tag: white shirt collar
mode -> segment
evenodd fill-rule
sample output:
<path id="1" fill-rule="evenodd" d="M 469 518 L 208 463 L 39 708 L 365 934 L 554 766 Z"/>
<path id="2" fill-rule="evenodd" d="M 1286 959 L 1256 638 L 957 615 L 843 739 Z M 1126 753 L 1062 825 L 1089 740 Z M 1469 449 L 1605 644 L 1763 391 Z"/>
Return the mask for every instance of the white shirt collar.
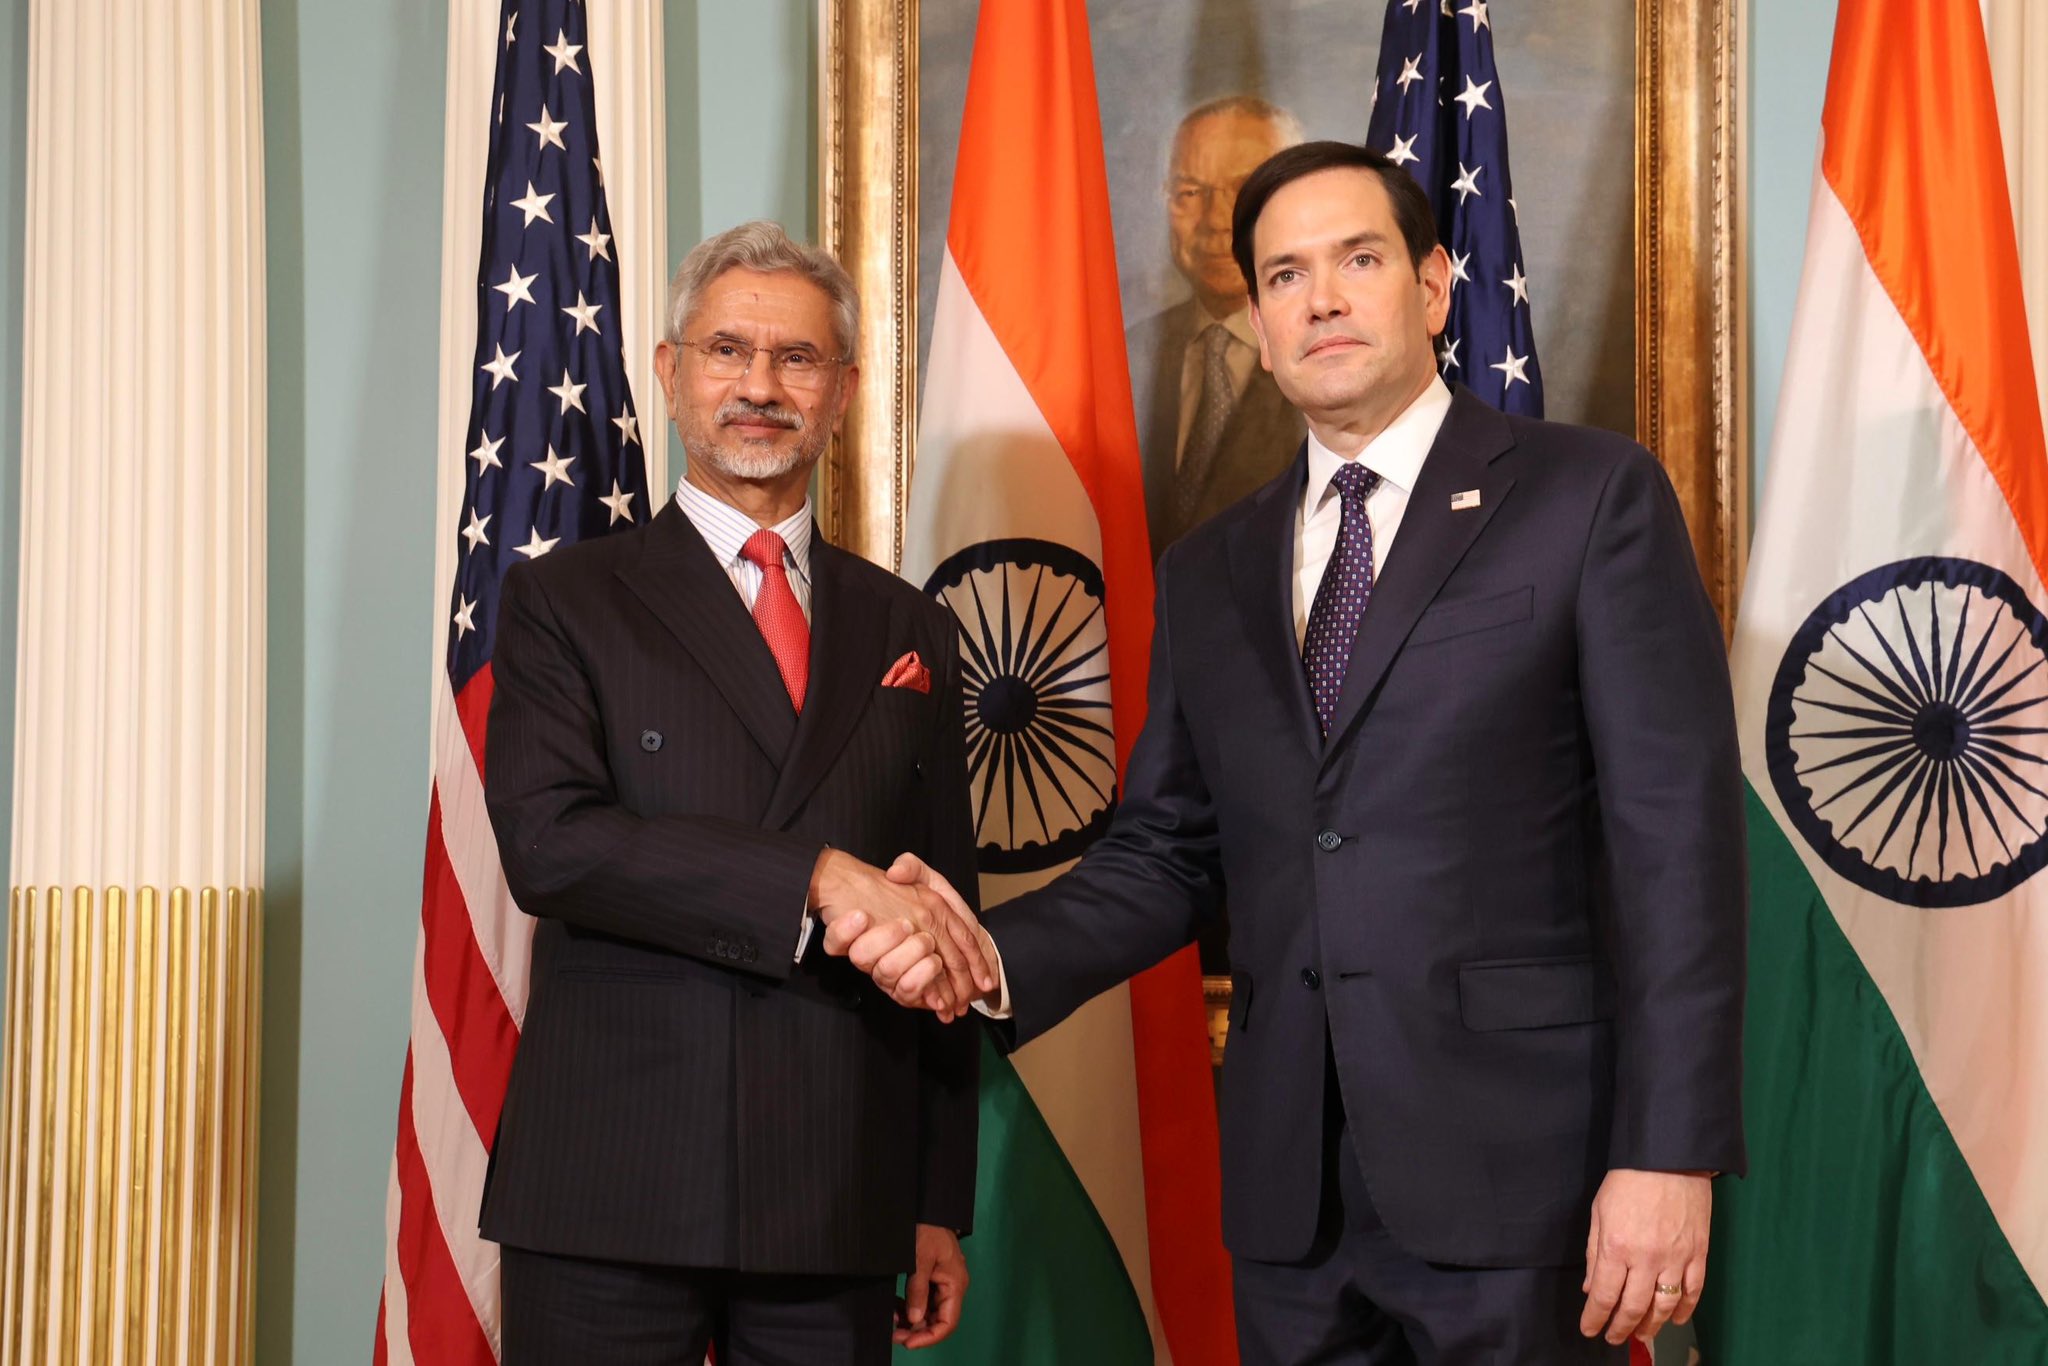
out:
<path id="1" fill-rule="evenodd" d="M 1405 495 L 1411 493 L 1448 411 L 1453 397 L 1440 376 L 1433 376 L 1431 383 L 1393 422 L 1368 444 L 1355 459 Z M 1311 431 L 1307 439 L 1308 476 L 1304 510 L 1311 514 L 1324 500 L 1336 471 L 1349 461 L 1329 450 Z"/>
<path id="2" fill-rule="evenodd" d="M 1259 346 L 1257 336 L 1249 321 L 1249 306 L 1240 308 L 1225 318 L 1218 319 L 1211 316 L 1197 305 L 1200 324 L 1196 330 L 1196 336 L 1200 337 L 1212 323 L 1220 322 L 1233 337 L 1256 352 Z"/>
<path id="3" fill-rule="evenodd" d="M 742 560 L 741 549 L 760 527 L 751 517 L 684 479 L 677 481 L 676 500 L 723 567 L 729 568 Z M 814 523 L 811 503 L 807 497 L 798 512 L 771 528 L 784 539 L 790 563 L 806 584 L 811 581 L 810 558 Z"/>

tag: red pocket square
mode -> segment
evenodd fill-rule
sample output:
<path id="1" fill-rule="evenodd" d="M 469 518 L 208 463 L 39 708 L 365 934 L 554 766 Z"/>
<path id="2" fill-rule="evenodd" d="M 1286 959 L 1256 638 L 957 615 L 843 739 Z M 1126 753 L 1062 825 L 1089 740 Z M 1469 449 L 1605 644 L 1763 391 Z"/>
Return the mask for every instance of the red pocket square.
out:
<path id="1" fill-rule="evenodd" d="M 885 688 L 894 687 L 906 688 L 922 693 L 929 693 L 931 689 L 931 677 L 929 669 L 923 665 L 917 653 L 913 651 L 900 658 L 888 671 L 880 685 Z"/>

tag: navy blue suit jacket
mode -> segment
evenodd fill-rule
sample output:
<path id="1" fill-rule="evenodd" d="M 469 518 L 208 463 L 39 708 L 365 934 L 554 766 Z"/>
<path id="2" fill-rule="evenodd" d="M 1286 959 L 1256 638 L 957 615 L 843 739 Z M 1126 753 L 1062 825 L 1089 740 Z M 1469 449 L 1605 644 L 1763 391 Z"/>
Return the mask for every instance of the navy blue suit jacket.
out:
<path id="1" fill-rule="evenodd" d="M 1740 1070 L 1746 900 L 1741 780 L 1724 644 L 1670 483 L 1649 453 L 1618 435 L 1502 415 L 1460 388 L 1419 478 L 1356 638 L 1328 741 L 1319 735 L 1293 631 L 1290 578 L 1306 453 L 1283 475 L 1188 535 L 1160 561 L 1147 716 L 1112 829 L 1070 874 L 990 914 L 1016 1012 L 1008 1042 L 1028 1042 L 1095 994 L 1188 943 L 1227 893 L 1234 991 L 1221 1101 L 1225 1241 L 1239 1257 L 1288 1262 L 1308 1252 L 1320 1208 L 1326 1074 L 1334 1074 L 1371 1195 L 1394 1239 L 1419 1258 L 1484 1267 L 1565 1264 L 1582 1257 L 1591 1197 L 1609 1168 L 1741 1170 Z M 1453 508 L 1453 495 L 1477 490 L 1477 506 Z"/>

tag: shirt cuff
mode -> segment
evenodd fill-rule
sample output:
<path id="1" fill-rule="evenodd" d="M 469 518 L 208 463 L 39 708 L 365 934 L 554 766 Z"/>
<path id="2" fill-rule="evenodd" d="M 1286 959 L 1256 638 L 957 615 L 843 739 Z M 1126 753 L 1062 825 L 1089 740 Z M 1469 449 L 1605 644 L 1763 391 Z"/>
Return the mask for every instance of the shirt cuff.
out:
<path id="1" fill-rule="evenodd" d="M 794 961 L 801 961 L 810 941 L 816 921 L 815 916 L 806 908 L 804 912 L 794 955 Z"/>
<path id="2" fill-rule="evenodd" d="M 973 1002 L 972 1009 L 991 1020 L 1005 1021 L 1012 1018 L 1012 1007 L 1009 987 L 999 951 L 992 936 L 984 932 L 984 940 L 993 959 L 995 972 L 998 979 L 997 997 L 993 1006 L 985 1000 Z"/>

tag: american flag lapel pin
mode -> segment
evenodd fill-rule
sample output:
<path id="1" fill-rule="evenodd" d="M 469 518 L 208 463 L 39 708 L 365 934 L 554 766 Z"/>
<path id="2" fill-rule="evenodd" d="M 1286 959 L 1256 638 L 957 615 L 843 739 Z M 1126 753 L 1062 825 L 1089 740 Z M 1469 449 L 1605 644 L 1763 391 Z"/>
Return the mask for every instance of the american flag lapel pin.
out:
<path id="1" fill-rule="evenodd" d="M 1481 505 L 1481 495 L 1480 490 L 1474 489 L 1453 494 L 1450 505 L 1453 511 L 1475 509 Z"/>

